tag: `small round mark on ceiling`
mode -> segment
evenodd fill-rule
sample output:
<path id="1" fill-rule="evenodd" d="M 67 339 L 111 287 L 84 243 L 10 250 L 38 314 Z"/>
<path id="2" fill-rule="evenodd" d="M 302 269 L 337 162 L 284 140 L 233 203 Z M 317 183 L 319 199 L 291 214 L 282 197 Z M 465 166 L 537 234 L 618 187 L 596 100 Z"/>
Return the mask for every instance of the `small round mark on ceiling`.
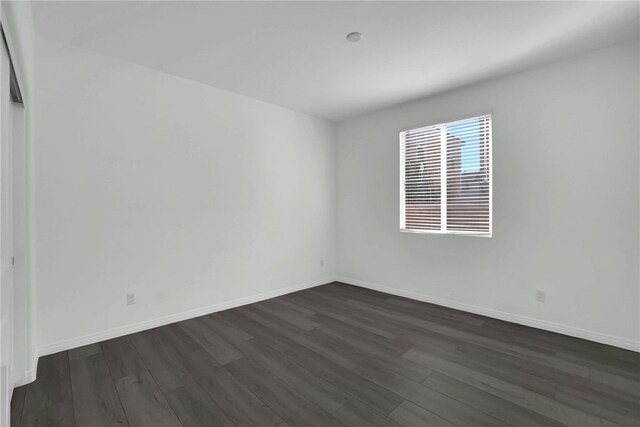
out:
<path id="1" fill-rule="evenodd" d="M 363 37 L 361 33 L 359 32 L 352 32 L 348 34 L 347 34 L 346 38 L 349 42 L 353 42 L 353 43 L 361 41 Z"/>

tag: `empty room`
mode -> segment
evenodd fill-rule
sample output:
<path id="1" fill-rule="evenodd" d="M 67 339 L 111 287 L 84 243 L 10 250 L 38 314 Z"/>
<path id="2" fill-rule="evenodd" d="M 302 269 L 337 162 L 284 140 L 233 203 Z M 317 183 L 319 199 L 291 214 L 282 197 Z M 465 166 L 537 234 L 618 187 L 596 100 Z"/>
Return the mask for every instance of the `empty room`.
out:
<path id="1" fill-rule="evenodd" d="M 640 427 L 640 1 L 0 1 L 0 427 L 156 427 L 439 426 Z"/>

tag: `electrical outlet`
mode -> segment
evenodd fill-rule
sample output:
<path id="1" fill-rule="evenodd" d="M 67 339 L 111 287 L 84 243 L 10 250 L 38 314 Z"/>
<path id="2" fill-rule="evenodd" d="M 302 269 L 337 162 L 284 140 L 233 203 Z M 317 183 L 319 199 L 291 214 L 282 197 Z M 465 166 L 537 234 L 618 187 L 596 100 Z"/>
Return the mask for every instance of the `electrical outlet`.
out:
<path id="1" fill-rule="evenodd" d="M 320 267 L 324 267 L 324 260 L 320 260 Z"/>
<path id="2" fill-rule="evenodd" d="M 128 294 L 126 295 L 127 301 L 127 305 L 132 305 L 136 304 L 135 298 L 135 294 Z"/>
<path id="3" fill-rule="evenodd" d="M 541 302 L 545 302 L 546 298 L 546 291 L 542 290 L 536 290 L 536 301 Z"/>

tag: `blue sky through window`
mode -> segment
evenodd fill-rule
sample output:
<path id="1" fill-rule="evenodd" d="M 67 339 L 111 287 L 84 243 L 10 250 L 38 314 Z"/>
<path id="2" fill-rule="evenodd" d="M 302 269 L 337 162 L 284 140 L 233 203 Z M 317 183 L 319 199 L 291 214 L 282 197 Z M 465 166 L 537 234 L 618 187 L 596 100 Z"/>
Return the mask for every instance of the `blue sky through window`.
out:
<path id="1" fill-rule="evenodd" d="M 447 126 L 447 132 L 464 142 L 461 152 L 461 165 L 462 173 L 471 173 L 480 171 L 480 119 L 471 119 L 451 124 Z"/>

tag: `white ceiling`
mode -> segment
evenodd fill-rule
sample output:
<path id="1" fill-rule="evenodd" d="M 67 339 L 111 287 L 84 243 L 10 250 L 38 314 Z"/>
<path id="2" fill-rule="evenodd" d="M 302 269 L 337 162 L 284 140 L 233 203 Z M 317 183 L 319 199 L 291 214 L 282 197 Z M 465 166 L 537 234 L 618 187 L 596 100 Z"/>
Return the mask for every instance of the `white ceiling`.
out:
<path id="1" fill-rule="evenodd" d="M 576 54 L 639 36 L 639 3 L 635 2 L 336 2 L 69 2 L 48 1 L 33 3 L 36 32 L 41 35 L 296 110 L 333 120 L 338 120 Z M 346 42 L 345 35 L 358 30 L 365 38 L 359 43 Z"/>

